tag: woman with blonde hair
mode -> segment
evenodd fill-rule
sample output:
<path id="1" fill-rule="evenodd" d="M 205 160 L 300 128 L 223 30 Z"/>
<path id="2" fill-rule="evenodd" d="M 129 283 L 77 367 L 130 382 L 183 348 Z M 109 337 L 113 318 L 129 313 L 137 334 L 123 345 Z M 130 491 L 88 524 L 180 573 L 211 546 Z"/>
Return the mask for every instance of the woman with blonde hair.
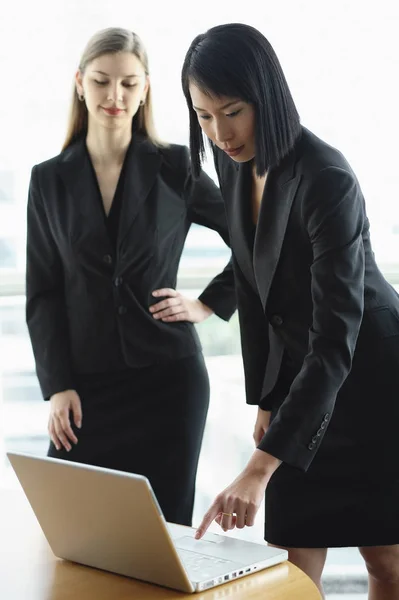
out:
<path id="1" fill-rule="evenodd" d="M 234 282 L 230 265 L 209 284 L 197 300 L 188 299 L 175 290 L 178 266 L 187 234 L 192 222 L 216 230 L 229 243 L 223 203 L 218 189 L 205 173 L 193 181 L 187 147 L 161 143 L 153 126 L 151 91 L 147 56 L 140 39 L 133 31 L 110 27 L 94 35 L 85 49 L 77 73 L 67 136 L 61 154 L 33 167 L 29 191 L 27 245 L 27 322 L 34 352 L 38 378 L 44 398 L 50 400 L 49 432 L 51 440 L 48 456 L 142 474 L 149 478 L 167 520 L 185 524 L 191 524 L 196 471 L 209 400 L 209 381 L 194 324 L 214 313 L 227 321 L 235 310 Z"/>

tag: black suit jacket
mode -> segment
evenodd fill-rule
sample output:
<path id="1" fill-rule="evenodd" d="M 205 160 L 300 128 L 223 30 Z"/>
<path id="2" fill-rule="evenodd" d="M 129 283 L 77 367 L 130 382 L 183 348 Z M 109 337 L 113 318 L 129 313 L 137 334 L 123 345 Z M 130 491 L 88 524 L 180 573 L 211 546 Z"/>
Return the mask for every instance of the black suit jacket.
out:
<path id="1" fill-rule="evenodd" d="M 105 216 L 97 197 L 98 193 L 84 139 L 79 140 L 55 158 L 33 167 L 29 192 L 28 211 L 26 290 L 27 298 L 27 322 L 33 347 L 39 381 L 45 398 L 65 389 L 74 389 L 75 373 L 95 373 L 132 367 L 141 367 L 187 356 L 200 350 L 200 343 L 194 326 L 188 322 L 166 323 L 155 320 L 147 309 L 158 300 L 151 295 L 153 290 L 165 287 L 175 288 L 178 267 L 184 244 L 191 223 L 197 223 L 217 230 L 228 245 L 229 240 L 223 202 L 218 188 L 204 172 L 196 182 L 191 177 L 188 150 L 182 146 L 172 145 L 166 148 L 158 148 L 143 138 L 135 136 L 126 158 L 123 200 L 116 250 L 112 245 L 106 229 Z M 206 287 L 200 299 L 222 318 L 229 319 L 236 307 L 233 270 L 230 265 Z"/>
<path id="2" fill-rule="evenodd" d="M 268 175 L 254 240 L 251 236 L 250 196 L 250 164 L 236 164 L 221 150 L 214 148 L 215 163 L 227 210 L 236 279 L 247 401 L 272 411 L 272 422 L 259 447 L 289 464 L 307 470 L 327 431 L 327 425 L 332 417 L 338 392 L 351 371 L 355 353 L 363 366 L 351 374 L 358 378 L 369 368 L 381 382 L 382 374 L 378 372 L 378 353 L 384 348 L 387 352 L 385 377 L 389 377 L 395 391 L 385 400 L 392 417 L 399 418 L 397 397 L 399 358 L 399 296 L 385 280 L 376 265 L 370 244 L 369 227 L 363 196 L 356 177 L 342 154 L 303 128 L 295 149 Z M 370 432 L 376 401 L 374 388 L 366 391 L 363 406 Z M 343 407 L 339 426 L 349 419 L 349 407 Z"/>

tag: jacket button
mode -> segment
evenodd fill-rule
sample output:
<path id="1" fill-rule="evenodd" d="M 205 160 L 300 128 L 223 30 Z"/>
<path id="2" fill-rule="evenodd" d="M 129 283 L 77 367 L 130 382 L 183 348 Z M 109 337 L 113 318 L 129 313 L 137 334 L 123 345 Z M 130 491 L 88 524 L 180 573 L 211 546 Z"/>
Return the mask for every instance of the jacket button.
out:
<path id="1" fill-rule="evenodd" d="M 317 443 L 318 439 L 318 437 L 317 436 L 313 436 L 312 439 L 312 443 L 315 444 Z"/>
<path id="2" fill-rule="evenodd" d="M 328 422 L 330 417 L 330 414 L 328 413 L 326 413 L 323 418 L 324 422 Z"/>
<path id="3" fill-rule="evenodd" d="M 324 430 L 326 426 L 326 422 L 324 421 L 323 421 L 320 426 L 321 429 Z"/>
<path id="4" fill-rule="evenodd" d="M 112 256 L 108 254 L 107 254 L 103 256 L 103 262 L 106 264 L 111 265 L 113 261 Z"/>
<path id="5" fill-rule="evenodd" d="M 117 277 L 116 279 L 115 277 L 114 284 L 117 288 L 118 287 L 121 285 L 122 285 L 123 281 L 122 277 Z"/>
<path id="6" fill-rule="evenodd" d="M 273 315 L 271 318 L 271 322 L 272 326 L 277 327 L 279 327 L 283 324 L 283 320 L 281 316 L 279 315 Z"/>
<path id="7" fill-rule="evenodd" d="M 125 315 L 127 312 L 127 308 L 124 306 L 120 306 L 119 305 L 118 310 L 119 315 Z"/>
<path id="8" fill-rule="evenodd" d="M 316 444 L 314 444 L 313 442 L 309 444 L 308 447 L 309 450 L 313 450 L 315 448 Z"/>
<path id="9" fill-rule="evenodd" d="M 319 428 L 317 432 L 317 436 L 320 437 L 321 437 L 321 436 L 323 429 L 324 428 Z"/>

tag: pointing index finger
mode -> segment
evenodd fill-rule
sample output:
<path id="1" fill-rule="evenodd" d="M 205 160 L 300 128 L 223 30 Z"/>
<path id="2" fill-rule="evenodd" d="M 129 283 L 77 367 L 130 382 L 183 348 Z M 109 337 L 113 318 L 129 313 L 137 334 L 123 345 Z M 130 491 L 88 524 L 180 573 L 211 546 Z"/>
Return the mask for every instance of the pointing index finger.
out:
<path id="1" fill-rule="evenodd" d="M 221 510 L 218 503 L 214 502 L 209 509 L 205 515 L 195 534 L 195 539 L 199 539 L 203 537 L 210 525 L 220 512 Z"/>

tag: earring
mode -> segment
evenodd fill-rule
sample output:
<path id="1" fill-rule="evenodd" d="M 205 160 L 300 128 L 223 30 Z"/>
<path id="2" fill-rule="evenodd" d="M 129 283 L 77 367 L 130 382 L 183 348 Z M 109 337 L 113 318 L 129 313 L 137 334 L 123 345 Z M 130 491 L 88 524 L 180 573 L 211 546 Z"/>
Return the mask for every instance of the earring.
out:
<path id="1" fill-rule="evenodd" d="M 141 100 L 139 104 L 141 106 L 143 106 L 145 104 L 145 100 Z"/>
<path id="2" fill-rule="evenodd" d="M 82 94 L 78 94 L 78 98 L 80 102 L 83 102 L 84 100 L 84 95 Z"/>

